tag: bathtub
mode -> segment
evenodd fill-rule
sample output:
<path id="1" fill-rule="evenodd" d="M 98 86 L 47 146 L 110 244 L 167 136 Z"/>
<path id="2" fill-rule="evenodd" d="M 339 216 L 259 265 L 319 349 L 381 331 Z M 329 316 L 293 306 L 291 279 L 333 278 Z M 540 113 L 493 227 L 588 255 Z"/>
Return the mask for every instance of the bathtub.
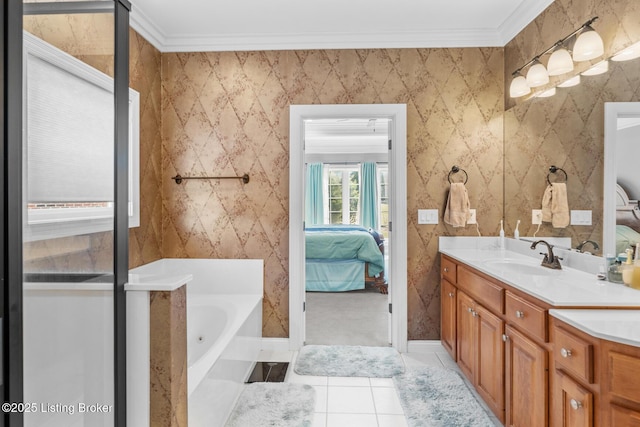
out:
<path id="1" fill-rule="evenodd" d="M 130 271 L 127 308 L 127 324 L 134 329 L 128 336 L 128 376 L 128 409 L 134 408 L 134 413 L 128 414 L 128 425 L 148 425 L 149 413 L 140 408 L 148 408 L 149 379 L 148 374 L 148 327 L 148 292 L 155 290 L 171 290 L 187 282 L 187 354 L 188 420 L 191 427 L 206 426 L 223 426 L 255 364 L 261 346 L 262 326 L 263 260 L 162 259 Z M 145 395 L 148 401 L 141 401 L 139 397 Z"/>

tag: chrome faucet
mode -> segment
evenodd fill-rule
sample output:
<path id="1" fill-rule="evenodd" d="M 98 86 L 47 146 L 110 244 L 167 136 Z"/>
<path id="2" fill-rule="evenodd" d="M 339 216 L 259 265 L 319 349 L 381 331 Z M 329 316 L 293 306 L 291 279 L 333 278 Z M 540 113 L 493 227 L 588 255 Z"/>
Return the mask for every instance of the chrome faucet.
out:
<path id="1" fill-rule="evenodd" d="M 541 253 L 544 257 L 541 265 L 548 268 L 555 269 L 560 269 L 562 268 L 559 261 L 563 259 L 554 255 L 553 250 L 553 246 L 543 240 L 539 240 L 532 243 L 531 248 L 532 250 L 535 249 L 539 242 L 547 246 L 548 252 L 547 254 Z"/>
<path id="2" fill-rule="evenodd" d="M 575 248 L 579 251 L 579 252 L 584 253 L 583 247 L 587 244 L 591 244 L 593 248 L 594 252 L 595 251 L 599 250 L 599 246 L 597 243 L 597 242 L 590 240 L 586 240 L 582 242 Z"/>

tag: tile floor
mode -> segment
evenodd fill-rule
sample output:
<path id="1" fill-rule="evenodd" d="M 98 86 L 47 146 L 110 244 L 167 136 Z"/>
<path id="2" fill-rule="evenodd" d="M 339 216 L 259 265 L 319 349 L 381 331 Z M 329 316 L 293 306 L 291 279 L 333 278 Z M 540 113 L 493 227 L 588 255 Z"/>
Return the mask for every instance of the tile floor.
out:
<path id="1" fill-rule="evenodd" d="M 283 352 L 277 353 L 263 352 L 261 361 L 289 361 L 290 363 L 285 381 L 312 385 L 316 391 L 316 403 L 313 427 L 403 427 L 407 425 L 403 410 L 392 380 L 388 378 L 328 377 L 306 376 L 297 375 L 293 370 L 297 352 Z M 443 348 L 437 346 L 434 351 L 426 353 L 407 353 L 402 355 L 406 366 L 442 366 L 458 370 L 457 365 Z M 475 395 L 496 426 L 503 426 L 486 406 L 480 398 Z"/>

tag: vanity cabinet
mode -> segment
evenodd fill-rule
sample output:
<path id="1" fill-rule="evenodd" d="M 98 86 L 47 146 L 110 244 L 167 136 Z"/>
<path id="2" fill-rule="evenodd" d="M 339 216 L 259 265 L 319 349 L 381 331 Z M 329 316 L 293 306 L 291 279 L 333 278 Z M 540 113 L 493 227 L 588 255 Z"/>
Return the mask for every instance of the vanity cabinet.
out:
<path id="1" fill-rule="evenodd" d="M 441 343 L 454 360 L 456 360 L 456 340 L 457 334 L 456 330 L 457 326 L 457 321 L 456 317 L 457 313 L 457 297 L 456 299 L 457 289 L 449 281 L 443 278 L 441 282 Z"/>
<path id="2" fill-rule="evenodd" d="M 561 427 L 584 427 L 599 426 L 599 393 L 600 389 L 595 373 L 597 369 L 599 344 L 598 340 L 556 319 L 551 319 L 550 337 L 553 345 L 552 361 L 551 414 L 551 425 Z"/>
<path id="3" fill-rule="evenodd" d="M 628 345 L 607 341 L 602 341 L 602 349 L 601 354 L 604 360 L 601 379 L 602 398 L 606 413 L 602 425 L 640 427 L 640 382 L 638 378 L 640 371 L 640 348 Z"/>

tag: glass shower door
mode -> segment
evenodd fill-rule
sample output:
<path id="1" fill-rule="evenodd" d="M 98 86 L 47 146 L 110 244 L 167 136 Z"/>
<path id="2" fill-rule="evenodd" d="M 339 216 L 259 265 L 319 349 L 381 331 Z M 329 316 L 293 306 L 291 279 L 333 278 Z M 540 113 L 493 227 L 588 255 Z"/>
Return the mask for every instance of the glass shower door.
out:
<path id="1" fill-rule="evenodd" d="M 113 426 L 115 409 L 114 374 L 114 260 L 116 256 L 114 241 L 115 184 L 114 155 L 114 87 L 115 51 L 113 2 L 60 2 L 47 4 L 24 2 L 23 97 L 23 295 L 24 403 L 31 406 L 24 413 L 24 426 Z"/>

